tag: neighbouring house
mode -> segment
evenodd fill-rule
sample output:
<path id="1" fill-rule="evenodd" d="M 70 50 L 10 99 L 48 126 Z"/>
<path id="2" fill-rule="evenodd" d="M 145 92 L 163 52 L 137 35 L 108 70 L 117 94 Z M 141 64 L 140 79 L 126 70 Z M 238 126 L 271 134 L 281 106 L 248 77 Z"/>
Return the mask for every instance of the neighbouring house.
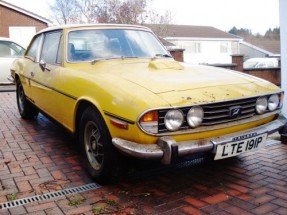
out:
<path id="1" fill-rule="evenodd" d="M 47 27 L 53 23 L 49 20 L 36 14 L 4 1 L 0 0 L 0 37 L 8 37 L 21 44 L 24 46 L 28 45 L 33 35 L 37 32 Z"/>
<path id="2" fill-rule="evenodd" d="M 280 41 L 276 40 L 262 40 L 258 39 L 258 40 L 245 41 L 241 41 L 240 44 L 240 53 L 244 55 L 244 59 L 254 58 L 273 57 L 280 57 Z"/>
<path id="3" fill-rule="evenodd" d="M 184 61 L 188 63 L 205 64 L 220 64 L 231 63 L 231 55 L 235 55 L 240 53 L 240 49 L 239 44 L 243 39 L 235 35 L 230 34 L 210 26 L 200 26 L 178 25 L 145 24 L 145 26 L 149 27 L 161 38 L 175 45 L 176 46 L 167 46 L 167 48 L 175 48 L 184 49 Z"/>

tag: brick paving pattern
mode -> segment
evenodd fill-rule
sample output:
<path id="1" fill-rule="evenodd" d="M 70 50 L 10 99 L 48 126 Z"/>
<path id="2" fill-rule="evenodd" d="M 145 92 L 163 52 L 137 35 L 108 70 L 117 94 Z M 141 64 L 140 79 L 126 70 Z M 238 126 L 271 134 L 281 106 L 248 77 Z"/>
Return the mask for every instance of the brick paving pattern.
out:
<path id="1" fill-rule="evenodd" d="M 146 165 L 130 166 L 127 176 L 112 184 L 104 185 L 98 189 L 59 197 L 48 200 L 38 201 L 7 209 L 0 209 L 0 214 L 15 215 L 33 214 L 37 215 L 86 214 L 186 214 L 238 214 L 242 215 L 253 214 L 276 214 L 287 215 L 287 144 L 274 144 L 256 152 L 247 153 L 231 159 L 216 161 L 207 161 L 194 165 L 172 168 L 167 168 L 150 163 Z M 20 118 L 16 106 L 15 92 L 0 92 L 0 204 L 5 202 L 87 184 L 93 182 L 81 167 L 81 159 L 79 155 L 77 146 L 72 143 L 72 139 L 64 129 L 52 123 L 41 115 L 35 120 L 24 120 Z M 148 165 L 152 166 L 154 171 L 150 171 Z"/>

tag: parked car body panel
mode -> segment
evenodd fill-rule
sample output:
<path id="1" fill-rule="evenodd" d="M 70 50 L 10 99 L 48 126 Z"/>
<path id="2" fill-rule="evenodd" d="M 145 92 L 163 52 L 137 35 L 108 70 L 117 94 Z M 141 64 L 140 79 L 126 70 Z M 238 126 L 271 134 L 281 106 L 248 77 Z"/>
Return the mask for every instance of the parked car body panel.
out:
<path id="1" fill-rule="evenodd" d="M 246 69 L 250 69 L 267 68 L 277 68 L 279 66 L 279 62 L 278 58 L 251 58 L 249 59 L 248 59 L 243 63 L 243 67 Z"/>
<path id="2" fill-rule="evenodd" d="M 1 67 L 0 76 L 0 84 L 12 84 L 13 81 L 12 80 L 10 70 L 11 65 L 15 59 L 17 59 L 23 56 L 25 50 L 23 47 L 12 40 L 8 38 L 0 37 L 0 69 Z"/>

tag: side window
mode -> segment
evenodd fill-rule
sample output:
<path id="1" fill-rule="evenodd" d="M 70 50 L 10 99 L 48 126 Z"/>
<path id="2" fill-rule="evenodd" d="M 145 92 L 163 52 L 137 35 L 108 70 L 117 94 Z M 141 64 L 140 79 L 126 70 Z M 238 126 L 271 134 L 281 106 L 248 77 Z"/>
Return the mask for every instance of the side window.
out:
<path id="1" fill-rule="evenodd" d="M 41 41 L 41 36 L 43 35 L 38 35 L 38 36 L 34 38 L 29 47 L 27 51 L 26 56 L 27 56 L 31 57 L 34 61 L 37 59 L 37 55 L 40 41 Z"/>
<path id="2" fill-rule="evenodd" d="M 0 41 L 0 57 L 8 57 L 23 56 L 23 54 L 25 50 L 20 46 L 12 42 L 8 41 Z"/>
<path id="3" fill-rule="evenodd" d="M 62 33 L 61 31 L 57 31 L 55 32 L 50 32 L 45 34 L 44 42 L 43 44 L 41 58 L 42 59 L 48 64 L 52 64 L 53 65 L 58 64 L 59 60 L 61 61 L 62 60 L 58 59 L 60 57 L 61 59 L 61 53 L 60 54 L 59 52 L 60 56 L 58 56 L 58 53 L 61 42 L 61 37 Z M 61 50 L 59 51 L 61 52 Z"/>

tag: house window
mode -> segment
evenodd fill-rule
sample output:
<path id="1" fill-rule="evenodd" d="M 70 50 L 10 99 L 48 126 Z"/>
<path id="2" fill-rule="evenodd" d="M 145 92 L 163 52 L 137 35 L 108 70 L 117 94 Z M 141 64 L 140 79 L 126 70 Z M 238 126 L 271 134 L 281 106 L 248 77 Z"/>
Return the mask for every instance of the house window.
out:
<path id="1" fill-rule="evenodd" d="M 190 42 L 192 43 L 185 44 L 182 48 L 186 49 L 186 52 L 191 53 L 201 53 L 201 43 L 195 42 Z"/>
<path id="2" fill-rule="evenodd" d="M 220 53 L 228 53 L 228 43 L 226 42 L 221 42 L 220 45 Z"/>

